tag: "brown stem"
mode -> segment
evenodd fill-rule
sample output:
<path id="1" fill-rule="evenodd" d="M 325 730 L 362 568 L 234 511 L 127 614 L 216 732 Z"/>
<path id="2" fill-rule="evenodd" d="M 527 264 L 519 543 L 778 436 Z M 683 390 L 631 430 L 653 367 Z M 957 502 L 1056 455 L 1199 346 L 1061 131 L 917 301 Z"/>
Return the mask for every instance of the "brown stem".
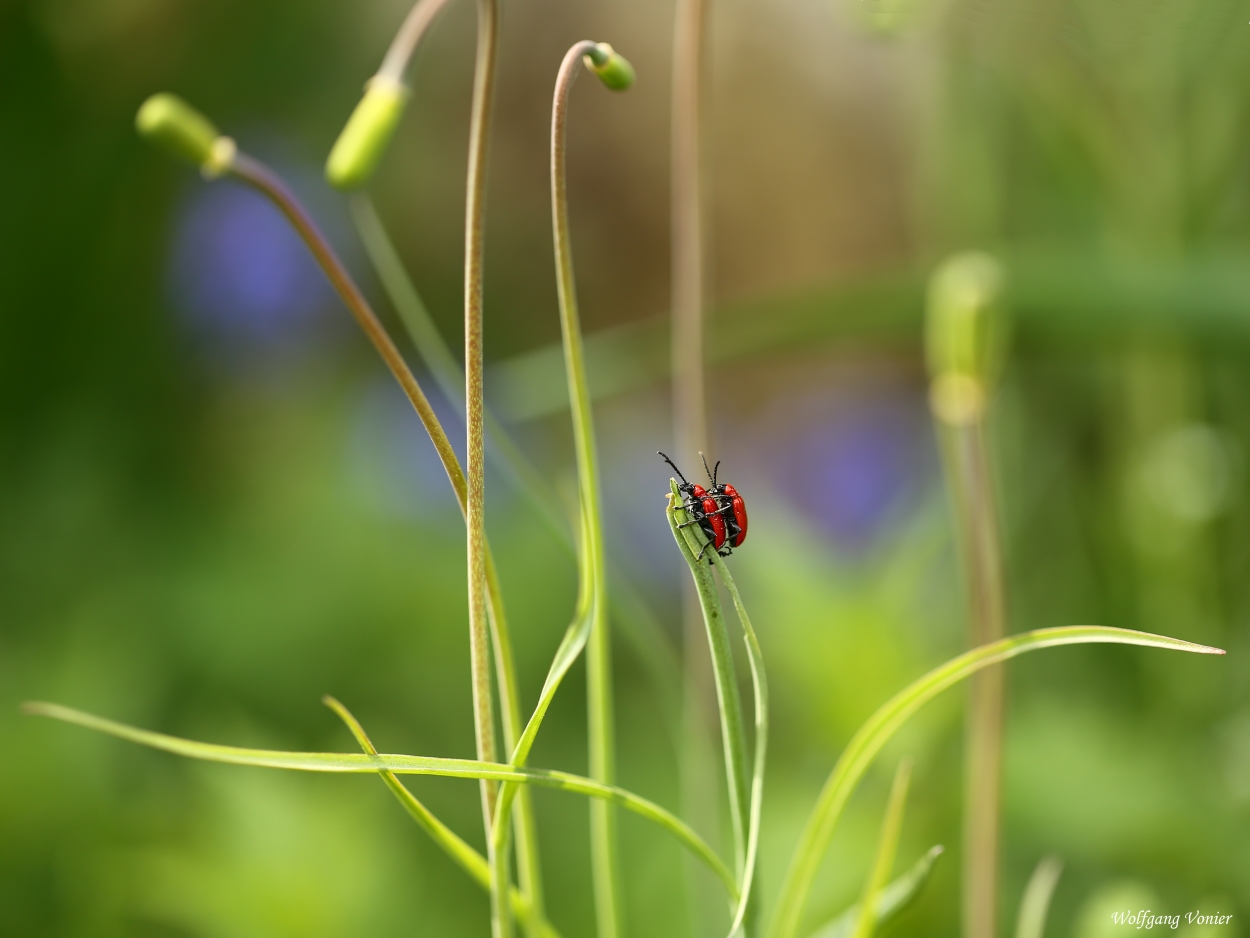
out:
<path id="1" fill-rule="evenodd" d="M 998 871 L 1004 684 L 1003 667 L 995 665 L 970 679 L 966 731 L 964 826 L 963 914 L 965 938 L 993 938 L 997 930 Z M 1002 638 L 1006 634 L 1004 584 L 996 505 L 982 419 L 979 415 L 968 424 L 946 427 L 944 436 L 968 596 L 971 646 L 976 648 Z"/>
<path id="2" fill-rule="evenodd" d="M 486 551 L 484 520 L 483 334 L 482 299 L 485 189 L 491 103 L 493 97 L 498 30 L 498 0 L 478 0 L 477 50 L 472 103 L 466 195 L 465 248 L 465 344 L 467 431 L 467 460 L 468 590 L 475 733 L 478 759 L 496 761 L 485 581 Z M 488 837 L 491 827 L 496 785 L 484 780 L 482 784 L 483 813 Z"/>

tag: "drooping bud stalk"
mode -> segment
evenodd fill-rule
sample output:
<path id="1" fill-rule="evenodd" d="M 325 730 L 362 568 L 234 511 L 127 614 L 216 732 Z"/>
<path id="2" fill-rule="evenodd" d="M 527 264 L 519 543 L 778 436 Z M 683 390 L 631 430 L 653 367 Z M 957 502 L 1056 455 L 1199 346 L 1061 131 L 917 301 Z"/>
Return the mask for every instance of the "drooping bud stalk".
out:
<path id="1" fill-rule="evenodd" d="M 629 89 L 635 81 L 636 75 L 631 63 L 616 52 L 609 43 L 597 43 L 582 57 L 586 67 L 597 75 L 606 87 L 612 90 L 621 91 Z"/>
<path id="2" fill-rule="evenodd" d="M 141 136 L 175 156 L 199 166 L 206 178 L 215 178 L 230 170 L 237 151 L 233 140 L 220 134 L 216 127 L 200 112 L 178 96 L 167 93 L 158 93 L 148 98 L 141 106 L 136 115 L 136 128 Z"/>
<path id="3" fill-rule="evenodd" d="M 936 418 L 949 425 L 966 425 L 979 419 L 983 413 L 1001 361 L 1007 331 L 1005 316 L 1001 308 L 1001 296 L 1005 278 L 1000 264 L 986 253 L 970 252 L 952 256 L 938 268 L 930 279 L 927 302 L 926 353 L 931 379 L 930 402 Z"/>
<path id="4" fill-rule="evenodd" d="M 338 190 L 351 190 L 364 186 L 371 177 L 387 148 L 402 116 L 409 96 L 408 89 L 401 84 L 381 76 L 375 76 L 367 85 L 365 94 L 352 113 L 330 152 L 325 169 L 327 181 Z"/>

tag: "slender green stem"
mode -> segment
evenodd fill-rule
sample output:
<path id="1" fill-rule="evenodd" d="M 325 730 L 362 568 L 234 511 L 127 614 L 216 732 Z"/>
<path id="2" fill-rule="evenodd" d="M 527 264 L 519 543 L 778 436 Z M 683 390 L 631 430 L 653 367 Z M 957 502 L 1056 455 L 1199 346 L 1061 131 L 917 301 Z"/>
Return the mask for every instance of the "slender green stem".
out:
<path id="1" fill-rule="evenodd" d="M 408 813 L 451 858 L 476 882 L 489 893 L 491 876 L 488 861 L 441 821 L 390 771 L 379 772 L 385 783 Z M 524 922 L 533 926 L 543 938 L 560 938 L 559 934 L 546 920 L 535 916 L 532 904 L 517 888 L 511 888 L 510 903 L 514 914 Z M 366 753 L 374 755 L 378 753 L 362 726 L 340 701 L 328 695 L 322 699 L 345 723 Z"/>
<path id="2" fill-rule="evenodd" d="M 1004 693 L 1004 671 L 999 667 L 987 669 L 970 680 L 966 730 L 962 899 L 965 938 L 993 938 L 997 931 L 999 833 Z M 1003 573 L 996 505 L 985 439 L 983 410 L 967 422 L 958 424 L 942 422 L 941 433 L 968 596 L 971 647 L 994 642 L 1006 633 Z"/>
<path id="3" fill-rule="evenodd" d="M 60 720 L 180 756 L 221 763 L 301 771 L 343 774 L 376 774 L 381 772 L 522 783 L 566 791 L 619 805 L 661 826 L 704 862 L 724 884 L 731 901 L 738 901 L 739 891 L 732 872 L 695 832 L 669 811 L 629 791 L 569 773 L 469 760 L 393 754 L 295 752 L 251 749 L 198 742 L 141 729 L 56 704 L 29 701 L 21 706 L 24 713 Z"/>
<path id="4" fill-rule="evenodd" d="M 853 736 L 833 769 L 806 824 L 780 892 L 768 935 L 772 938 L 794 938 L 818 865 L 823 857 L 845 804 L 872 760 L 898 728 L 923 705 L 948 688 L 980 670 L 1030 651 L 1059 646 L 1088 643 L 1112 643 L 1147 646 L 1206 654 L 1225 654 L 1222 650 L 1149 633 L 1101 626 L 1068 626 L 1017 634 L 965 653 L 937 667 L 886 702 Z"/>
<path id="5" fill-rule="evenodd" d="M 597 44 L 586 41 L 575 44 L 565 55 L 558 73 L 553 100 L 551 142 L 551 182 L 554 242 L 560 315 L 572 417 L 581 507 L 587 530 L 583 549 L 590 585 L 591 620 L 587 651 L 588 738 L 591 777 L 609 785 L 615 776 L 610 645 L 607 613 L 607 590 L 598 471 L 590 393 L 586 376 L 571 252 L 567 204 L 566 159 L 566 131 L 569 94 L 583 59 Z M 617 938 L 621 933 L 616 816 L 609 803 L 596 801 L 591 807 L 592 870 L 599 938 Z"/>

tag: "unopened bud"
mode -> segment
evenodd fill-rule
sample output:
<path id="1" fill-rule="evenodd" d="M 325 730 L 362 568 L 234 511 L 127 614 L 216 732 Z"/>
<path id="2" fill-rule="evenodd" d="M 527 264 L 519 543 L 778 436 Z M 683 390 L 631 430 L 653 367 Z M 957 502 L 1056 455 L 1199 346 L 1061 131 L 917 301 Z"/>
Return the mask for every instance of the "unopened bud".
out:
<path id="1" fill-rule="evenodd" d="M 160 93 L 147 98 L 136 114 L 136 127 L 140 135 L 174 155 L 187 160 L 202 168 L 206 175 L 219 175 L 228 169 L 234 157 L 233 141 L 221 135 L 215 126 L 201 113 L 177 95 Z"/>
<path id="2" fill-rule="evenodd" d="M 635 81 L 635 72 L 631 64 L 607 43 L 599 43 L 584 56 L 584 62 L 589 69 L 596 74 L 607 88 L 618 91 L 628 90 Z"/>
<path id="3" fill-rule="evenodd" d="M 375 77 L 369 83 L 364 94 L 332 148 L 326 163 L 326 178 L 331 185 L 341 190 L 358 189 L 368 182 L 386 150 L 403 113 L 408 97 L 408 90 L 393 80 Z"/>
<path id="4" fill-rule="evenodd" d="M 1001 296 L 1005 278 L 1000 264 L 986 253 L 970 252 L 951 257 L 940 265 L 930 279 L 927 302 L 926 355 L 932 380 L 931 403 L 936 417 L 948 423 L 967 423 L 979 417 L 1000 365 L 1006 338 L 1006 322 L 1001 306 Z"/>

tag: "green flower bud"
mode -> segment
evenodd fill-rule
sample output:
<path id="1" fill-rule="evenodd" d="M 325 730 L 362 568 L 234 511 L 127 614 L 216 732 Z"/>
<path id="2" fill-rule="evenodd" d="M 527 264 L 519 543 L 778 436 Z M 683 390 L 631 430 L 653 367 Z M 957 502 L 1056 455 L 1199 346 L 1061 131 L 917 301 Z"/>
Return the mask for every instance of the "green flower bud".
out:
<path id="1" fill-rule="evenodd" d="M 979 418 L 1001 362 L 1006 339 L 1007 325 L 1000 301 L 1005 279 L 1001 266 L 995 259 L 983 253 L 970 252 L 953 256 L 941 264 L 930 279 L 927 302 L 926 355 L 932 380 L 931 403 L 936 416 L 948 423 L 963 424 Z"/>
<path id="2" fill-rule="evenodd" d="M 626 90 L 632 86 L 636 76 L 632 65 L 623 57 L 616 53 L 608 43 L 598 43 L 583 59 L 586 66 L 597 75 L 607 88 L 618 91 Z"/>
<path id="3" fill-rule="evenodd" d="M 326 162 L 326 178 L 331 185 L 341 190 L 357 189 L 368 182 L 386 150 L 403 113 L 408 97 L 408 89 L 391 80 L 375 77 L 368 83 L 365 94 L 354 110 L 332 149 Z"/>
<path id="4" fill-rule="evenodd" d="M 228 168 L 233 155 L 233 148 L 220 145 L 218 140 L 226 140 L 206 117 L 178 96 L 160 92 L 148 98 L 136 113 L 136 127 L 140 135 L 174 155 L 183 158 L 204 169 L 206 173 L 218 174 Z"/>

